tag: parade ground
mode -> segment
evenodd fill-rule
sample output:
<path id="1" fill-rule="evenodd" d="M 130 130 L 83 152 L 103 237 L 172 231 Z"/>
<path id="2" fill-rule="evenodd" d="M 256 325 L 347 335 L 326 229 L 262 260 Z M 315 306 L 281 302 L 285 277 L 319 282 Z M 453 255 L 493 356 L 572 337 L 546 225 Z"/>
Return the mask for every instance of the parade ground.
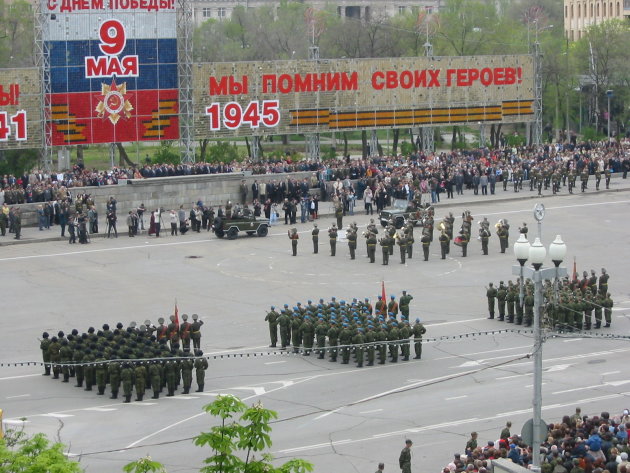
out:
<path id="1" fill-rule="evenodd" d="M 319 254 L 313 254 L 310 223 L 295 225 L 300 235 L 297 256 L 293 258 L 285 224 L 272 225 L 267 238 L 240 236 L 232 242 L 204 231 L 179 237 L 128 237 L 121 227 L 118 239 L 92 238 L 90 245 L 69 245 L 66 239 L 0 247 L 3 327 L 0 372 L 0 407 L 4 412 L 5 428 L 24 428 L 28 433 L 42 432 L 63 443 L 89 473 L 118 473 L 126 463 L 147 455 L 164 464 L 169 472 L 197 472 L 211 452 L 193 445 L 192 438 L 217 421 L 201 411 L 220 394 L 230 394 L 277 411 L 280 417 L 272 423 L 273 453 L 281 462 L 297 456 L 313 462 L 317 473 L 373 472 L 381 461 L 388 472 L 398 471 L 398 455 L 407 437 L 413 440 L 412 471 L 439 472 L 457 452 L 462 452 L 471 431 L 479 431 L 479 445 L 496 440 L 508 419 L 515 434 L 532 415 L 532 329 L 487 319 L 486 285 L 514 279 L 512 246 L 524 221 L 528 223 L 530 242 L 539 233 L 531 211 L 538 201 L 546 206 L 541 239 L 547 247 L 559 233 L 569 249 L 564 264 L 571 274 L 574 258 L 579 272 L 606 268 L 614 304 L 611 327 L 592 331 L 593 336 L 561 335 L 548 339 L 544 344 L 543 417 L 549 424 L 580 407 L 584 415 L 617 414 L 630 406 L 627 362 L 630 351 L 630 291 L 625 275 L 630 254 L 628 245 L 630 194 L 619 179 L 613 179 L 612 192 L 578 194 L 533 198 L 529 191 L 518 194 L 497 189 L 497 197 L 444 200 L 436 206 L 435 224 L 449 211 L 453 212 L 455 235 L 460 228 L 462 211 L 469 209 L 474 217 L 467 258 L 461 258 L 461 249 L 452 245 L 449 257 L 441 261 L 437 238 L 430 247 L 430 261 L 423 261 L 418 228 L 413 258 L 401 265 L 397 247 L 388 266 L 381 265 L 380 247 L 374 265 L 366 259 L 365 239 L 359 238 L 356 260 L 350 260 L 346 241 L 339 239 L 336 256 L 331 258 L 326 229 L 334 222 L 329 214 L 317 220 L 320 229 Z M 180 315 L 197 313 L 203 321 L 201 348 L 210 359 L 203 393 L 180 394 L 127 404 L 80 389 L 42 375 L 44 368 L 27 362 L 41 361 L 38 338 L 45 331 L 84 332 L 91 326 L 152 322 L 172 314 L 176 303 Z M 299 301 L 370 299 L 374 305 L 384 282 L 386 293 L 398 299 L 404 289 L 413 296 L 409 319 L 421 318 L 427 329 L 422 359 L 360 368 L 270 349 L 265 316 L 271 305 L 292 307 Z M 501 255 L 493 224 L 507 218 L 511 226 L 508 252 Z M 491 223 L 490 255 L 484 257 L 476 234 L 483 216 Z M 344 218 L 344 226 L 356 220 L 361 234 L 370 218 L 361 212 Z M 25 240 L 38 231 L 31 228 L 24 231 Z"/>

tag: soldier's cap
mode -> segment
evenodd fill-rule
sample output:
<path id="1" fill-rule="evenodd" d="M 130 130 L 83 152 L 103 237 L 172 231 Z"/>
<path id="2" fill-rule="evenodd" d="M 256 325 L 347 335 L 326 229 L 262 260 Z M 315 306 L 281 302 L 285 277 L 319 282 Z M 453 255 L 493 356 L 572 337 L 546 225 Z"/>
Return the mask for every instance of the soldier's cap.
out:
<path id="1" fill-rule="evenodd" d="M 199 318 L 198 314 L 193 314 L 192 317 L 193 320 L 197 320 Z"/>
<path id="2" fill-rule="evenodd" d="M 57 335 L 58 335 L 59 339 L 60 338 L 64 337 L 64 333 L 63 331 L 59 331 Z"/>
<path id="3" fill-rule="evenodd" d="M 49 337 L 49 333 L 47 332 L 43 332 L 43 338 L 47 338 Z"/>
<path id="4" fill-rule="evenodd" d="M 184 321 L 188 320 L 188 315 L 186 314 L 184 314 L 183 313 L 182 318 Z"/>
<path id="5" fill-rule="evenodd" d="M 73 334 L 71 335 L 75 335 L 75 336 L 79 334 L 77 333 L 79 333 L 77 329 L 73 329 L 71 333 Z"/>
<path id="6" fill-rule="evenodd" d="M 379 294 L 378 299 L 381 300 L 382 298 L 381 294 L 380 296 Z"/>
<path id="7" fill-rule="evenodd" d="M 405 442 L 406 445 L 411 445 L 413 444 L 412 440 L 408 439 L 406 439 Z"/>
<path id="8" fill-rule="evenodd" d="M 504 284 L 504 281 L 500 281 L 500 284 Z"/>
<path id="9" fill-rule="evenodd" d="M 135 328 L 137 324 L 135 323 L 137 322 L 134 321 L 130 322 L 129 327 L 131 328 Z"/>
<path id="10" fill-rule="evenodd" d="M 151 324 L 150 319 L 149 321 L 148 319 L 144 321 L 144 324 L 147 325 L 147 326 Z"/>
<path id="11" fill-rule="evenodd" d="M 159 319 L 158 317 L 158 323 L 163 324 L 164 322 L 164 318 L 160 317 Z"/>
<path id="12" fill-rule="evenodd" d="M 102 328 L 104 329 L 102 330 L 109 330 L 109 328 L 110 328 L 108 324 L 103 324 Z"/>
<path id="13" fill-rule="evenodd" d="M 275 310 L 275 306 L 272 305 L 271 308 L 271 310 Z"/>
<path id="14" fill-rule="evenodd" d="M 312 304 L 312 301 L 310 300 L 307 301 L 308 304 Z"/>
<path id="15" fill-rule="evenodd" d="M 288 304 L 284 304 L 284 307 L 287 308 L 288 308 Z"/>
<path id="16" fill-rule="evenodd" d="M 391 299 L 395 299 L 395 296 L 393 295 L 390 296 Z"/>
<path id="17" fill-rule="evenodd" d="M 382 323 L 381 328 L 386 329 L 387 329 L 387 325 L 383 324 Z"/>
<path id="18" fill-rule="evenodd" d="M 118 322 L 116 326 L 118 329 L 122 329 L 123 328 L 123 324 L 120 322 Z"/>

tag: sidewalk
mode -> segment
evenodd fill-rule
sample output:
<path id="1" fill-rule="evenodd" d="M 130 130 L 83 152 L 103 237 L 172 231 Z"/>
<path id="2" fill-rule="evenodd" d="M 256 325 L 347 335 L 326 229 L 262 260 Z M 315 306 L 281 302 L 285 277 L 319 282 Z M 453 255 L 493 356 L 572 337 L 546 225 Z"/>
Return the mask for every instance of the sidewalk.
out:
<path id="1" fill-rule="evenodd" d="M 550 189 L 542 192 L 542 196 L 538 196 L 536 190 L 529 191 L 529 181 L 524 181 L 523 190 L 515 193 L 512 186 L 508 185 L 508 191 L 503 191 L 502 183 L 496 187 L 495 195 L 474 195 L 472 190 L 465 190 L 463 195 L 454 195 L 454 199 L 446 199 L 446 193 L 441 193 L 441 201 L 435 205 L 437 217 L 441 218 L 441 209 L 450 209 L 455 207 L 459 210 L 476 205 L 484 205 L 490 202 L 496 203 L 523 200 L 540 200 L 547 201 L 556 197 L 569 196 L 567 187 L 562 187 L 560 193 L 554 196 Z M 0 238 L 0 247 L 22 244 L 57 241 L 67 241 L 70 236 L 60 237 L 60 226 L 54 226 L 47 230 L 40 231 L 37 227 L 23 227 L 20 240 L 15 240 L 12 234 L 7 232 L 6 236 Z M 612 177 L 609 190 L 605 190 L 605 181 L 602 177 L 599 191 L 595 191 L 595 181 L 594 176 L 589 177 L 588 190 L 584 193 L 580 193 L 580 180 L 576 182 L 577 191 L 572 195 L 576 197 L 581 196 L 588 197 L 589 195 L 630 191 L 630 179 L 623 179 L 620 175 Z M 332 216 L 333 212 L 331 202 L 320 202 L 320 215 Z M 126 225 L 118 228 L 120 238 L 128 238 Z M 361 201 L 357 201 L 356 214 L 360 215 L 364 214 Z M 106 233 L 90 234 L 91 239 L 107 237 Z M 162 230 L 165 237 L 170 234 L 170 227 Z M 425 194 L 422 201 L 426 203 L 426 198 L 430 199 L 430 195 Z M 147 230 L 140 232 L 138 236 L 146 235 Z M 145 221 L 145 228 L 148 228 L 148 221 Z M 106 228 L 102 224 L 100 228 Z"/>

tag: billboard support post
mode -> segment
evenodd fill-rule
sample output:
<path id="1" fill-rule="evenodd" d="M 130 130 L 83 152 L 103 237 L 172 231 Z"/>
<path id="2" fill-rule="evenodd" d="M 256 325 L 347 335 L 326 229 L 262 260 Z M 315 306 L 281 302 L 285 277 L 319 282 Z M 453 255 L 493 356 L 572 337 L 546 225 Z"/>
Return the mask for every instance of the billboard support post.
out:
<path id="1" fill-rule="evenodd" d="M 435 150 L 434 135 L 434 131 L 433 127 L 429 126 L 422 126 L 422 139 L 423 151 L 426 153 L 431 153 Z M 429 57 L 433 56 L 433 49 L 432 44 L 427 40 L 424 45 L 425 52 L 425 56 Z"/>
<path id="2" fill-rule="evenodd" d="M 534 125 L 532 141 L 534 145 L 542 145 L 542 117 L 543 113 L 542 96 L 543 89 L 542 78 L 542 56 L 540 46 L 540 44 L 537 40 L 534 44 L 534 114 Z"/>
<path id="3" fill-rule="evenodd" d="M 371 131 L 369 147 L 370 145 L 370 157 L 377 157 L 379 156 L 378 147 L 378 141 L 377 130 L 373 129 Z"/>
<path id="4" fill-rule="evenodd" d="M 178 58 L 179 98 L 179 110 L 181 160 L 183 164 L 195 162 L 193 130 L 194 117 L 193 110 L 192 75 L 192 9 L 189 0 L 178 0 L 177 10 Z"/>
<path id="5" fill-rule="evenodd" d="M 45 0 L 39 0 L 34 3 L 35 13 L 35 53 L 36 67 L 38 68 L 41 84 L 40 96 L 41 118 L 40 128 L 42 135 L 42 145 L 40 149 L 40 159 L 42 168 L 46 171 L 52 171 L 52 156 L 51 135 L 48 130 L 47 123 L 51 116 L 50 99 L 51 86 L 50 81 L 50 54 L 49 47 L 46 41 L 44 40 L 47 36 L 45 29 L 48 29 L 48 20 L 46 10 L 42 3 Z"/>
<path id="6" fill-rule="evenodd" d="M 320 137 L 319 133 L 315 133 L 306 135 L 307 149 L 308 154 L 310 159 L 316 161 L 320 159 Z M 319 47 L 314 45 L 309 47 L 309 59 L 315 61 L 319 60 Z"/>

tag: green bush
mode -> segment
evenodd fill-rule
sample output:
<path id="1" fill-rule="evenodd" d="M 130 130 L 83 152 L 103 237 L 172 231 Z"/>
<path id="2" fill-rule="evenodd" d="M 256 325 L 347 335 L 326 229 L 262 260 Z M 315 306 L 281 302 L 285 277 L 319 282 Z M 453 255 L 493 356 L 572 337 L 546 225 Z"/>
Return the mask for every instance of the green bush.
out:
<path id="1" fill-rule="evenodd" d="M 39 157 L 38 151 L 34 149 L 26 149 L 24 150 L 9 150 L 0 152 L 0 174 L 12 174 L 16 176 L 20 176 L 26 172 L 29 171 L 35 167 Z"/>
<path id="2" fill-rule="evenodd" d="M 167 163 L 175 165 L 179 164 L 181 161 L 180 152 L 178 148 L 173 146 L 172 141 L 163 141 L 153 156 L 153 163 L 158 164 Z"/>
<path id="3" fill-rule="evenodd" d="M 221 162 L 225 163 L 242 160 L 244 155 L 240 153 L 236 145 L 237 144 L 231 144 L 226 141 L 220 141 L 213 145 L 208 147 L 206 154 L 206 162 Z"/>

